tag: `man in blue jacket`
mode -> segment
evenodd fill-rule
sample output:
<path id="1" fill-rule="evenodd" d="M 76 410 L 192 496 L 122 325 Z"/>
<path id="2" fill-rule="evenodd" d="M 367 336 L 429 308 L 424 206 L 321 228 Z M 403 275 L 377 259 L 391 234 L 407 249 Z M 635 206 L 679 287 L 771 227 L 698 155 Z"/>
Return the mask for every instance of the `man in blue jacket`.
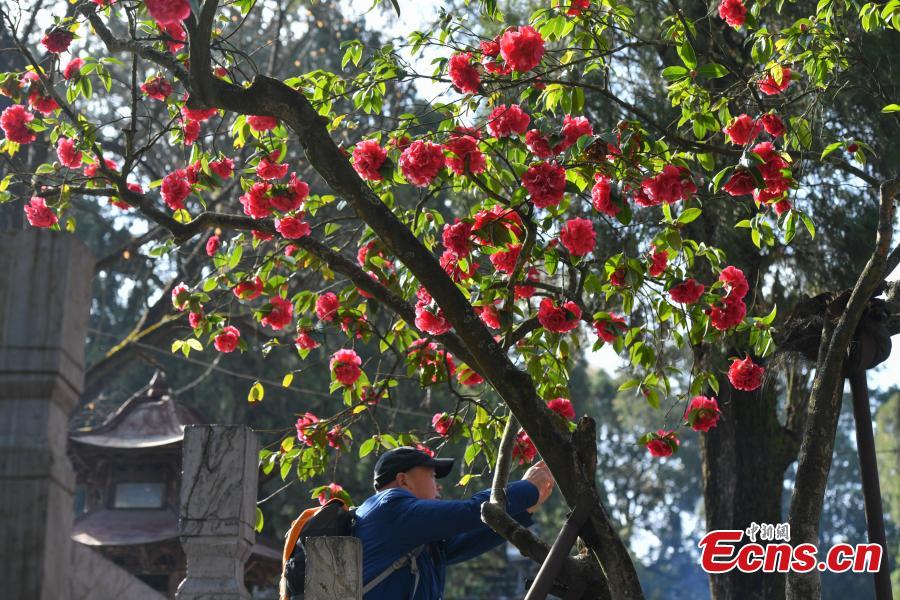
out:
<path id="1" fill-rule="evenodd" d="M 377 461 L 374 474 L 374 486 L 377 493 L 357 508 L 354 534 L 363 541 L 363 580 L 368 586 L 363 600 L 441 600 L 444 588 L 446 565 L 458 563 L 477 556 L 501 544 L 504 540 L 480 520 L 480 505 L 489 499 L 490 490 L 483 491 L 466 500 L 440 500 L 440 488 L 435 479 L 447 476 L 452 469 L 453 459 L 436 459 L 416 448 L 402 447 L 385 452 Z M 550 496 L 554 483 L 547 466 L 541 461 L 528 470 L 521 481 L 509 483 L 507 512 L 525 527 L 532 523 L 531 514 Z"/>

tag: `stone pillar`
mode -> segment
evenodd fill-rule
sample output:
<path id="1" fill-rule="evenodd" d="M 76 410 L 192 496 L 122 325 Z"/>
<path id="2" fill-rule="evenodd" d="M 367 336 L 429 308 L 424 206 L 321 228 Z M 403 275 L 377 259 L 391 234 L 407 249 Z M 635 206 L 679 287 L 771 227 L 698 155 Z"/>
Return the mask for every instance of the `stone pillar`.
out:
<path id="1" fill-rule="evenodd" d="M 73 235 L 32 229 L 0 234 L 0 540 L 0 577 L 4 598 L 11 600 L 66 600 L 69 596 L 68 574 L 73 511 L 74 474 L 66 453 L 68 418 L 81 394 L 84 372 L 84 349 L 94 261 L 89 251 Z"/>
<path id="2" fill-rule="evenodd" d="M 176 593 L 177 600 L 242 600 L 251 598 L 244 584 L 245 565 L 255 540 L 254 528 L 258 477 L 258 442 L 254 433 L 246 426 L 192 425 L 185 428 L 179 529 L 187 560 L 187 573 Z"/>
<path id="3" fill-rule="evenodd" d="M 306 568 L 304 588 L 304 600 L 360 600 L 362 596 L 362 545 L 359 538 L 351 537 L 311 537 L 304 544 L 306 555 Z"/>

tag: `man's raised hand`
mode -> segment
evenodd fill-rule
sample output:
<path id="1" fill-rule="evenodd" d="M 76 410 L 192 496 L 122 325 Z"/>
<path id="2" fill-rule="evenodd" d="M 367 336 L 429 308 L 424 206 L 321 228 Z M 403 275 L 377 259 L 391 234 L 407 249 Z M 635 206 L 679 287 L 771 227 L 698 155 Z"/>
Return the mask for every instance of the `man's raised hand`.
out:
<path id="1" fill-rule="evenodd" d="M 549 469 L 543 459 L 528 469 L 523 476 L 523 480 L 528 481 L 535 485 L 539 492 L 539 497 L 537 502 L 531 507 L 527 509 L 529 513 L 532 513 L 548 499 L 554 488 L 555 482 Z"/>

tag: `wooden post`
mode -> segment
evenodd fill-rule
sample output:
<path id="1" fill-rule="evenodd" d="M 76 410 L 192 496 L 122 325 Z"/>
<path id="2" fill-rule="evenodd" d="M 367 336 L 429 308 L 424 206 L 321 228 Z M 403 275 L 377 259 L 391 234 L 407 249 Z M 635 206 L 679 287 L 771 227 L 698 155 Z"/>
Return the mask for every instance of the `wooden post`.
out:
<path id="1" fill-rule="evenodd" d="M 246 426 L 193 425 L 186 427 L 183 446 L 183 467 L 179 526 L 182 545 L 185 551 L 187 562 L 186 575 L 175 594 L 177 600 L 249 600 L 250 596 L 244 584 L 244 569 L 255 539 L 254 529 L 258 475 L 258 442 L 254 433 Z"/>
<path id="2" fill-rule="evenodd" d="M 362 542 L 356 537 L 319 537 L 308 539 L 304 545 L 306 553 L 306 564 L 304 600 L 362 600 Z"/>

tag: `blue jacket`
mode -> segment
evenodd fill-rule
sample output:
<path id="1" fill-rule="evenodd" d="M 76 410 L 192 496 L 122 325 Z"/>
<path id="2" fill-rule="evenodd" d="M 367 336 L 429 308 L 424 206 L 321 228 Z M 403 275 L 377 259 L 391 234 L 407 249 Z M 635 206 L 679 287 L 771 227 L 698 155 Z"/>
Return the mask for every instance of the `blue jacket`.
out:
<path id="1" fill-rule="evenodd" d="M 373 579 L 398 558 L 422 544 L 427 545 L 417 558 L 420 575 L 414 600 L 441 600 L 444 588 L 446 565 L 461 562 L 479 555 L 501 544 L 504 540 L 480 520 L 480 505 L 490 497 L 489 490 L 482 491 L 465 500 L 419 500 L 405 489 L 392 488 L 378 493 L 364 501 L 357 509 L 353 534 L 361 539 L 363 547 L 363 581 L 367 582 Z M 508 500 L 507 511 L 523 526 L 532 525 L 531 515 L 525 511 L 537 502 L 539 495 L 537 487 L 527 481 L 516 481 L 507 487 Z M 414 580 L 408 565 L 395 572 L 364 596 L 364 600 L 406 600 L 412 590 Z"/>

